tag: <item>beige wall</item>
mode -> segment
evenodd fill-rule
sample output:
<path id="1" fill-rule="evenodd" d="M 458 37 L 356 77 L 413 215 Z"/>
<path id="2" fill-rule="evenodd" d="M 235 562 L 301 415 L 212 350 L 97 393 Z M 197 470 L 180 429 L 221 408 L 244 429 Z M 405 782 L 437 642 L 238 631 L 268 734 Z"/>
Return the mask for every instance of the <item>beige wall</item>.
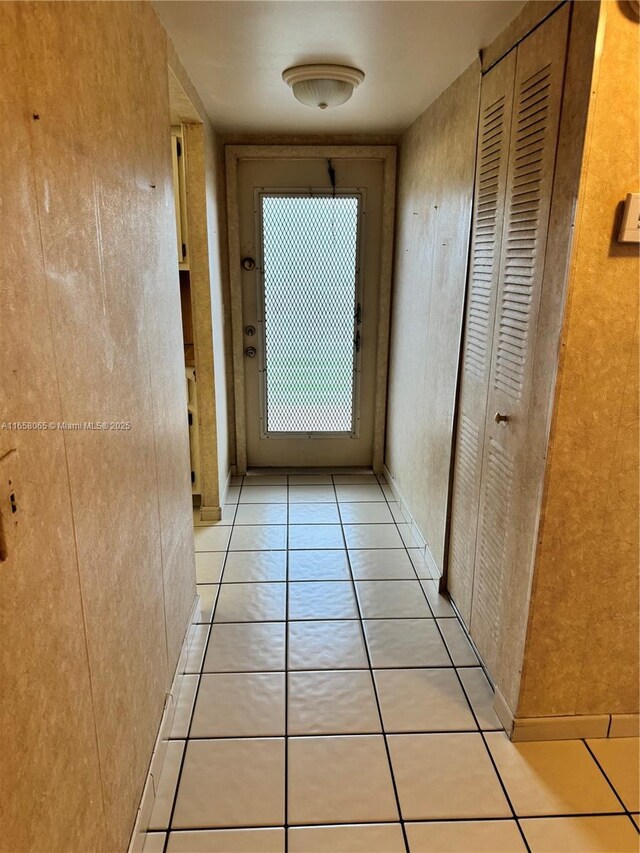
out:
<path id="1" fill-rule="evenodd" d="M 16 493 L 27 531 L 0 566 L 0 754 L 0 848 L 4 850 L 90 851 L 126 849 L 165 700 L 195 595 L 184 379 L 170 159 L 166 39 L 150 5 L 143 3 L 43 3 L 0 3 L 0 51 L 3 57 L 0 216 L 2 231 L 0 375 L 1 421 L 131 421 L 130 431 L 0 431 L 0 455 L 17 448 Z"/>
<path id="2" fill-rule="evenodd" d="M 638 712 L 638 281 L 640 271 L 637 246 L 619 244 L 616 239 L 620 220 L 620 202 L 629 191 L 638 191 L 639 119 L 635 80 L 639 56 L 639 24 L 629 19 L 622 3 L 603 3 L 604 48 L 595 75 L 580 196 L 551 440 L 518 715 L 531 716 Z"/>
<path id="3" fill-rule="evenodd" d="M 464 300 L 472 202 L 480 80 L 480 62 L 474 62 L 416 121 L 402 136 L 399 158 L 395 271 L 393 296 L 387 431 L 386 463 L 441 571 L 443 566 L 453 418 Z"/>

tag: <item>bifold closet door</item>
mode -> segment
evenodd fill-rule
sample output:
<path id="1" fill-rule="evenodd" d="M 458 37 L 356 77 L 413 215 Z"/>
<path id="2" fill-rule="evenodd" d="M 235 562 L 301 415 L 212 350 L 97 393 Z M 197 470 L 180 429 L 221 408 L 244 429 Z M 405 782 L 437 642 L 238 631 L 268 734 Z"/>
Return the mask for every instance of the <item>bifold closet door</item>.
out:
<path id="1" fill-rule="evenodd" d="M 456 442 L 448 581 L 449 591 L 467 624 L 470 620 L 479 506 L 481 473 L 486 414 L 504 213 L 516 57 L 515 50 L 484 76 L 482 83 L 470 267 L 465 322 Z"/>
<path id="2" fill-rule="evenodd" d="M 563 87 L 570 4 L 565 5 L 519 45 L 517 51 L 508 171 L 488 397 L 484 430 L 484 445 L 470 631 L 490 671 L 495 673 L 502 643 L 510 643 L 507 621 L 511 589 L 516 573 L 530 571 L 537 519 L 525 506 L 523 499 L 529 489 L 539 489 L 540 483 L 527 482 L 527 422 L 532 393 L 532 371 L 545 262 L 545 255 Z"/>

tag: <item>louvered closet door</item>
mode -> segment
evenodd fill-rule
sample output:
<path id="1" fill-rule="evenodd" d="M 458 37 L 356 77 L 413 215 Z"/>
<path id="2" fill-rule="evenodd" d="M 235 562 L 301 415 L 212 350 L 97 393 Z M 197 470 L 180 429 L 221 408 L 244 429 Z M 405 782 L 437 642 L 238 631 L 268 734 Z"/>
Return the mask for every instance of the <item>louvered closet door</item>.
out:
<path id="1" fill-rule="evenodd" d="M 480 480 L 496 301 L 506 186 L 515 66 L 515 51 L 485 75 L 482 84 L 471 251 L 456 442 L 448 580 L 449 591 L 467 624 L 470 616 L 480 491 Z"/>
<path id="2" fill-rule="evenodd" d="M 532 553 L 536 519 L 520 511 L 521 497 L 528 486 L 524 479 L 527 448 L 527 416 L 531 398 L 533 357 L 541 291 L 563 83 L 569 12 L 567 3 L 517 48 L 514 100 L 505 207 L 486 423 L 471 621 L 471 633 L 490 671 L 494 671 L 501 643 L 510 639 L 501 635 L 501 616 L 513 574 L 529 568 L 515 564 L 515 545 L 517 537 L 528 537 L 531 547 L 518 550 Z"/>

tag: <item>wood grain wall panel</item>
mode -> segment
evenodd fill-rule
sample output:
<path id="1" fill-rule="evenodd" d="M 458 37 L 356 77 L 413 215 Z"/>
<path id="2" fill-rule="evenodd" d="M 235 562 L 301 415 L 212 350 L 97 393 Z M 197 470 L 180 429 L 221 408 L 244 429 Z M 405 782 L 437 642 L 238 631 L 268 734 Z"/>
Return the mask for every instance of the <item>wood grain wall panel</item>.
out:
<path id="1" fill-rule="evenodd" d="M 171 202 L 171 189 L 167 186 L 167 194 L 155 206 L 154 217 L 147 212 L 149 260 L 143 279 L 144 310 L 148 357 L 147 367 L 151 392 L 152 421 L 157 497 L 157 511 L 160 534 L 168 675 L 172 676 L 183 642 L 196 593 L 189 447 L 186 425 L 186 388 L 183 362 L 174 355 L 183 349 L 181 325 L 176 325 L 176 318 L 180 318 L 179 291 L 172 285 L 159 291 L 158 282 L 167 282 L 166 271 L 175 269 L 175 248 L 152 224 L 167 217 L 167 202 Z M 138 220 L 144 225 L 143 209 Z M 148 199 L 143 199 L 143 206 L 148 207 Z"/>
<path id="2" fill-rule="evenodd" d="M 167 232 L 174 234 L 173 188 L 167 130 L 168 91 L 166 37 L 152 13 L 153 24 L 135 29 L 143 41 L 138 53 L 149 58 L 145 76 L 149 83 L 149 91 L 142 94 L 147 105 L 144 111 L 148 124 L 144 132 L 155 165 L 153 179 L 157 191 L 140 193 L 138 197 L 140 222 L 147 241 L 146 257 L 143 271 L 145 324 L 153 415 L 153 432 L 155 448 L 164 591 L 164 601 L 169 669 L 171 677 L 179 656 L 196 593 L 190 471 L 191 467 L 186 419 L 187 397 L 184 369 L 182 327 L 176 320 L 181 318 L 179 288 L 173 275 L 177 262 L 175 242 L 167 239 Z M 162 39 L 162 51 L 158 46 L 158 39 Z"/>
<path id="3" fill-rule="evenodd" d="M 191 111 L 182 120 L 191 122 L 198 116 L 201 124 L 186 124 L 185 139 L 189 168 L 188 181 L 197 186 L 197 199 L 192 191 L 188 214 L 191 218 L 192 286 L 192 301 L 195 306 L 197 376 L 213 375 L 214 380 L 210 389 L 203 390 L 201 384 L 198 391 L 201 448 L 209 446 L 213 458 L 210 464 L 208 476 L 216 479 L 208 490 L 210 497 L 203 495 L 204 516 L 211 520 L 213 496 L 217 493 L 216 508 L 224 499 L 229 480 L 230 466 L 235 456 L 235 448 L 231 447 L 234 437 L 230 430 L 229 413 L 234 411 L 229 369 L 230 362 L 230 318 L 228 314 L 228 277 L 226 251 L 226 228 L 222 226 L 222 219 L 226 214 L 224 198 L 224 157 L 216 132 L 170 41 L 168 45 L 168 60 L 171 71 L 170 86 L 181 93 L 180 101 L 191 105 Z M 203 395 L 208 413 L 205 421 L 202 416 L 200 402 Z M 193 264 L 197 260 L 200 274 L 195 278 Z M 194 238 L 197 242 L 199 258 L 194 258 Z"/>
<path id="4" fill-rule="evenodd" d="M 205 140 L 202 124 L 188 124 L 183 126 L 183 140 L 186 158 L 186 181 L 187 217 L 189 225 L 190 277 L 191 300 L 194 307 L 194 322 L 196 385 L 198 401 L 198 419 L 200 450 L 200 482 L 201 506 L 208 513 L 220 507 L 217 425 L 216 421 L 217 385 L 214 381 L 207 381 L 207 377 L 214 377 L 214 362 L 212 320 L 212 307 L 206 197 L 205 158 Z"/>
<path id="5" fill-rule="evenodd" d="M 443 563 L 451 452 L 452 427 L 462 323 L 473 190 L 480 81 L 480 66 L 476 61 L 452 84 L 402 136 L 399 158 L 395 271 L 393 298 L 387 430 L 386 463 L 441 570 Z"/>
<path id="6" fill-rule="evenodd" d="M 92 63 L 96 48 L 91 35 L 102 17 L 81 4 L 78 11 L 67 5 L 48 16 L 40 5 L 23 11 L 29 92 L 41 116 L 34 129 L 35 168 L 53 333 L 59 360 L 59 381 L 63 419 L 70 422 L 99 421 L 132 422 L 130 431 L 71 431 L 66 438 L 77 550 L 87 627 L 87 637 L 110 840 L 116 850 L 123 846 L 135 814 L 140 775 L 148 761 L 155 737 L 152 721 L 159 719 L 169 674 L 163 608 L 162 561 L 155 458 L 153 409 L 144 307 L 144 286 L 138 271 L 148 263 L 148 246 L 143 229 L 152 217 L 136 222 L 139 192 L 150 196 L 164 189 L 152 165 L 139 162 L 144 124 L 130 127 L 130 136 L 121 138 L 117 125 L 102 128 L 99 142 L 93 136 L 112 100 L 120 101 L 135 53 L 130 23 L 117 6 L 110 21 L 119 28 L 110 48 L 120 57 L 120 86 L 112 78 L 110 91 L 99 76 L 82 73 L 74 40 L 66 36 L 74 22 L 86 36 Z M 71 138 L 60 130 L 73 122 L 64 115 L 76 101 L 68 97 L 73 65 L 82 82 L 76 97 L 85 108 Z M 59 76 L 48 71 L 53 62 L 61 70 Z M 123 175 L 119 170 L 122 162 L 129 164 Z"/>
<path id="7" fill-rule="evenodd" d="M 47 343 L 41 325 L 48 330 L 51 353 L 39 361 L 29 360 L 31 383 L 50 373 L 46 387 L 58 393 L 59 421 L 131 422 L 130 430 L 77 431 L 25 437 L 31 449 L 44 442 L 50 455 L 44 468 L 61 480 L 69 516 L 66 530 L 58 517 L 57 502 L 47 502 L 34 517 L 35 555 L 48 554 L 43 524 L 57 525 L 59 547 L 66 547 L 68 564 L 56 584 L 72 570 L 75 587 L 63 590 L 40 617 L 50 633 L 57 633 L 56 619 L 62 619 L 79 634 L 74 649 L 52 658 L 52 639 L 36 635 L 28 646 L 30 656 L 54 671 L 84 664 L 72 687 L 48 690 L 44 704 L 65 729 L 36 756 L 45 767 L 64 762 L 65 778 L 54 778 L 60 801 L 47 804 L 47 820 L 35 818 L 30 833 L 48 832 L 33 849 L 51 849 L 49 838 L 60 838 L 59 850 L 126 849 L 168 688 L 195 595 L 187 430 L 170 157 L 166 38 L 149 3 L 5 3 L 17 20 L 26 91 L 14 110 L 29 127 L 32 148 L 30 162 L 40 235 L 29 233 L 33 210 L 12 216 L 27 255 L 42 252 L 40 275 L 48 303 L 34 306 L 23 326 L 12 316 L 11 331 Z M 43 782 L 35 769 L 22 777 L 31 790 L 17 806 L 26 813 L 44 798 Z M 93 710 L 88 730 L 92 742 L 61 750 L 86 729 L 82 713 L 68 713 L 69 701 Z M 94 796 L 84 770 L 88 765 L 94 787 L 101 779 L 103 791 Z M 72 807 L 77 797 L 76 831 L 63 803 Z M 29 714 L 18 702 L 13 710 L 18 720 Z M 47 399 L 38 387 L 32 399 Z"/>
<path id="8" fill-rule="evenodd" d="M 18 506 L 27 528 L 26 535 L 0 566 L 0 712 L 0 849 L 6 851 L 51 850 L 106 850 L 107 840 L 86 646 L 63 433 L 52 431 L 12 431 L 0 430 L 0 457 L 14 448 L 19 453 Z M 47 288 L 38 227 L 38 212 L 31 147 L 32 112 L 25 88 L 18 4 L 0 4 L 0 51 L 3 57 L 3 79 L 0 101 L 1 126 L 6 129 L 0 149 L 0 224 L 4 238 L 0 261 L 0 419 L 4 422 L 62 420 L 57 380 L 54 339 L 50 325 Z"/>
<path id="9" fill-rule="evenodd" d="M 576 230 L 548 460 L 545 489 L 518 715 L 531 716 L 638 712 L 638 279 L 640 271 L 637 246 L 617 244 L 621 200 L 630 191 L 636 191 L 640 116 L 635 89 L 628 83 L 628 72 L 638 64 L 638 26 L 617 2 L 602 5 L 600 55 L 596 62 L 576 224 Z"/>

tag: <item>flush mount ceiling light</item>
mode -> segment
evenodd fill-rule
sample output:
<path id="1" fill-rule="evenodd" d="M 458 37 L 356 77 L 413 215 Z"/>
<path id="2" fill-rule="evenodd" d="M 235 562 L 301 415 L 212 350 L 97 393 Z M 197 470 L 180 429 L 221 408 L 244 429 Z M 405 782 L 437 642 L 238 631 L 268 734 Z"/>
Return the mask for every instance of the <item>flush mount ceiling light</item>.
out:
<path id="1" fill-rule="evenodd" d="M 296 99 L 305 105 L 323 110 L 343 104 L 350 99 L 354 90 L 364 79 L 364 73 L 358 69 L 346 66 L 327 64 L 314 64 L 291 67 L 285 70 L 282 75 L 283 79 L 291 88 Z"/>

